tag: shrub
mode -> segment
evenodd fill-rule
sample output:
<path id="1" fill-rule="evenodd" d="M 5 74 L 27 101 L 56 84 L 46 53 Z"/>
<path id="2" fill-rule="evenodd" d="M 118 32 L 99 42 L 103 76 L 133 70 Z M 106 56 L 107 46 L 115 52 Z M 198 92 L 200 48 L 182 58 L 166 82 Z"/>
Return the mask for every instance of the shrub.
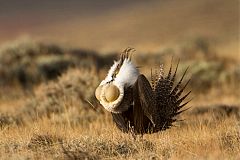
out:
<path id="1" fill-rule="evenodd" d="M 95 69 L 70 69 L 65 73 L 55 82 L 51 82 L 47 84 L 43 84 L 35 90 L 35 97 L 31 99 L 20 113 L 23 117 L 24 116 L 28 115 L 29 118 L 33 120 L 37 118 L 40 118 L 44 116 L 51 118 L 52 114 L 55 114 L 54 119 L 55 123 L 69 123 L 73 125 L 93 121 L 97 116 L 96 111 L 97 113 L 101 112 L 99 108 L 93 108 L 87 101 L 94 103 L 92 104 L 96 106 L 94 94 L 95 89 L 98 84 L 98 77 Z"/>
<path id="2" fill-rule="evenodd" d="M 32 88 L 33 85 L 42 82 L 50 80 L 55 79 L 59 76 L 70 67 L 90 68 L 94 66 L 98 69 L 104 66 L 113 61 L 108 61 L 109 59 L 113 59 L 114 56 L 106 56 L 103 58 L 97 55 L 97 53 L 92 51 L 86 50 L 76 50 L 68 49 L 58 46 L 54 44 L 46 44 L 30 40 L 20 40 L 1 47 L 0 50 L 0 86 L 19 84 L 25 88 Z"/>

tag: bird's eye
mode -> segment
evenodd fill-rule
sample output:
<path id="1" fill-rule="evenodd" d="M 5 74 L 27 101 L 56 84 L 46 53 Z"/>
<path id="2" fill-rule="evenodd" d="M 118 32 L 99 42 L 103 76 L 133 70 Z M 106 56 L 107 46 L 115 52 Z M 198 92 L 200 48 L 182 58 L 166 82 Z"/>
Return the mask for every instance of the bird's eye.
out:
<path id="1" fill-rule="evenodd" d="M 95 96 L 100 102 L 100 96 L 102 89 L 102 85 L 100 86 L 98 86 L 95 91 Z"/>
<path id="2" fill-rule="evenodd" d="M 108 102 L 112 102 L 118 99 L 119 95 L 120 95 L 120 92 L 118 88 L 116 88 L 118 87 L 112 84 L 109 84 L 105 90 L 105 97 Z"/>
<path id="3" fill-rule="evenodd" d="M 112 79 L 116 78 L 116 76 L 118 73 L 119 72 L 115 72 L 114 74 L 113 72 Z"/>
<path id="4" fill-rule="evenodd" d="M 116 76 L 119 72 L 120 68 L 119 65 L 114 72 L 112 76 L 113 79 L 117 77 Z"/>

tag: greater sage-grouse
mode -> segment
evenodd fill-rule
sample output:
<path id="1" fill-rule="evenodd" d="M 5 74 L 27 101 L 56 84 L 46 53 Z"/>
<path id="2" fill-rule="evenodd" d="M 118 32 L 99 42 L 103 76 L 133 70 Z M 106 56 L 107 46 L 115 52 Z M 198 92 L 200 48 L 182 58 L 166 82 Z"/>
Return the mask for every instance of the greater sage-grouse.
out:
<path id="1" fill-rule="evenodd" d="M 172 74 L 172 63 L 167 75 L 164 76 L 162 67 L 160 67 L 158 73 L 151 76 L 151 81 L 150 83 L 143 74 L 140 74 L 138 68 L 131 62 L 131 54 L 132 48 L 127 48 L 121 55 L 119 60 L 114 62 L 106 77 L 96 89 L 95 94 L 100 103 L 107 111 L 111 112 L 113 120 L 121 131 L 126 132 L 132 132 L 136 134 L 154 133 L 160 131 L 170 128 L 173 124 L 173 122 L 177 121 L 176 116 L 182 112 L 182 107 L 186 105 L 189 101 L 185 103 L 181 104 L 186 97 L 190 94 L 191 90 L 185 95 L 181 97 L 182 93 L 186 87 L 189 81 L 181 87 L 181 84 L 186 73 L 187 69 L 185 71 L 179 82 L 174 85 L 178 64 L 174 72 Z"/>

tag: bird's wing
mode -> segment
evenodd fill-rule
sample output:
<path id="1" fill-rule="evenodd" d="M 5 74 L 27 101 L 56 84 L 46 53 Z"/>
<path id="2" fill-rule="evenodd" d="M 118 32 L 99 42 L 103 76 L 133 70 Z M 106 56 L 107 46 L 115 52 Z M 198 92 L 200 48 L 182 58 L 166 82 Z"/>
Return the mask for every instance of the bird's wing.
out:
<path id="1" fill-rule="evenodd" d="M 111 115 L 112 114 L 113 121 L 117 124 L 116 125 L 120 130 L 124 132 L 128 132 L 131 126 L 133 126 L 133 107 L 130 103 L 129 106 L 128 110 L 121 113 L 113 113 L 112 111 Z"/>
<path id="2" fill-rule="evenodd" d="M 113 120 L 116 124 L 116 125 L 121 131 L 127 133 L 125 132 L 129 132 L 128 131 L 129 126 L 128 128 L 128 122 L 126 122 L 125 118 L 124 120 L 124 115 L 123 115 L 120 113 L 112 113 L 112 116 Z"/>
<path id="3" fill-rule="evenodd" d="M 133 88 L 133 105 L 130 106 L 128 110 L 121 113 L 112 113 L 113 120 L 116 124 L 118 128 L 124 132 L 128 132 L 130 128 L 128 127 L 133 127 L 134 131 L 137 133 L 141 133 L 145 132 L 148 128 L 149 123 L 152 123 L 152 127 L 153 125 L 154 127 L 155 123 L 154 117 L 157 117 L 153 114 L 157 113 L 155 111 L 156 107 L 154 107 L 155 103 L 155 99 L 154 96 L 153 91 L 149 82 L 144 75 L 139 75 L 137 80 Z M 128 96 L 124 97 L 127 98 Z"/>
<path id="4" fill-rule="evenodd" d="M 177 66 L 173 75 L 172 74 L 172 64 L 171 66 L 167 76 L 165 77 L 159 77 L 159 78 L 156 83 L 155 91 L 154 92 L 156 100 L 156 105 L 158 116 L 156 117 L 157 121 L 159 121 L 158 125 L 159 124 L 158 128 L 165 129 L 169 128 L 172 124 L 172 123 L 176 121 L 175 116 L 182 112 L 181 108 L 187 104 L 188 102 L 185 103 L 181 105 L 182 101 L 189 95 L 191 91 L 186 94 L 182 97 L 180 99 L 180 97 L 190 80 L 190 78 L 187 82 L 183 87 L 181 87 L 184 76 L 185 76 L 188 69 L 186 69 L 180 80 L 174 88 L 175 77 L 176 79 L 176 74 L 178 67 L 178 63 Z"/>
<path id="5" fill-rule="evenodd" d="M 139 101 L 140 103 L 140 105 L 135 107 L 142 107 L 138 109 L 140 109 L 143 111 L 145 116 L 147 116 L 154 126 L 155 124 L 155 118 L 154 120 L 155 115 L 153 114 L 156 114 L 155 99 L 153 91 L 149 82 L 145 76 L 141 74 L 142 75 L 139 75 L 137 80 L 135 84 L 134 93 L 135 101 L 134 103 Z M 142 115 L 136 115 L 133 117 L 138 117 Z M 134 114 L 137 114 L 138 112 L 134 112 Z M 143 114 L 141 113 L 139 111 L 139 114 Z"/>

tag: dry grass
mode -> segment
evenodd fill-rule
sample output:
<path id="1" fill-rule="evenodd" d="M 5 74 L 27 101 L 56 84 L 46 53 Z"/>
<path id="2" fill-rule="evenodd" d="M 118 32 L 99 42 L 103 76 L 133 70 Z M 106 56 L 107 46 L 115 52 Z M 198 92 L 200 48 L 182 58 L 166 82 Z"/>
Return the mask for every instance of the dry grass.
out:
<path id="1" fill-rule="evenodd" d="M 113 123 L 110 114 L 102 110 L 102 107 L 97 103 L 94 97 L 94 90 L 106 73 L 105 65 L 111 63 L 115 55 L 104 57 L 98 56 L 96 63 L 86 64 L 91 61 L 87 58 L 78 63 L 87 65 L 71 67 L 65 71 L 61 71 L 61 76 L 57 77 L 53 80 L 46 80 L 44 83 L 36 84 L 26 94 L 21 86 L 14 85 L 2 88 L 0 95 L 0 159 L 240 159 L 240 121 L 239 78 L 239 62 L 232 57 L 223 58 L 217 54 L 215 56 L 215 51 L 198 42 L 201 46 L 188 48 L 189 52 L 185 52 L 185 58 L 183 58 L 179 66 L 179 75 L 189 64 L 191 69 L 190 72 L 193 80 L 189 88 L 193 90 L 193 94 L 194 100 L 189 104 L 190 109 L 183 113 L 179 119 L 184 119 L 184 121 L 180 121 L 175 124 L 176 126 L 166 131 L 133 139 L 132 135 L 124 134 L 119 131 Z M 183 57 L 183 52 L 176 53 L 168 50 L 157 54 L 151 54 L 151 56 L 142 54 L 136 54 L 134 60 L 141 66 L 148 66 L 140 68 L 142 72 L 149 75 L 150 71 L 150 67 L 154 68 L 158 62 L 166 64 L 165 68 L 167 69 L 172 55 L 175 57 Z M 92 102 L 92 107 L 87 101 Z M 47 59 L 48 55 L 45 55 L 44 59 Z M 47 62 L 50 64 L 52 59 Z"/>
<path id="2" fill-rule="evenodd" d="M 124 134 L 119 131 L 112 122 L 110 114 L 103 112 L 94 111 L 88 104 L 84 103 L 84 99 L 79 98 L 78 94 L 86 93 L 85 97 L 91 96 L 91 86 L 87 93 L 85 88 L 79 89 L 82 85 L 76 80 L 82 72 L 78 70 L 71 70 L 62 76 L 56 84 L 52 83 L 40 86 L 36 91 L 36 97 L 31 101 L 39 103 L 36 110 L 32 110 L 31 105 L 23 108 L 25 111 L 21 111 L 21 117 L 6 115 L 1 115 L 0 146 L 0 159 L 236 159 L 240 158 L 240 128 L 239 123 L 240 109 L 238 106 L 234 107 L 228 106 L 210 106 L 215 101 L 208 101 L 209 106 L 204 107 L 196 106 L 198 102 L 193 102 L 191 110 L 185 112 L 180 118 L 186 121 L 176 123 L 176 127 L 160 133 L 138 137 L 135 141 L 131 135 Z M 73 85 L 70 90 L 65 85 L 69 83 Z M 25 123 L 16 123 L 23 119 Z M 52 104 L 51 99 L 53 98 L 56 104 Z M 29 114 L 26 110 L 33 112 L 33 114 Z M 55 108 L 59 111 L 51 110 Z M 221 100 L 217 101 L 220 105 Z"/>
<path id="3" fill-rule="evenodd" d="M 88 127 L 80 125 L 74 127 L 67 125 L 57 125 L 53 123 L 51 119 L 47 119 L 45 118 L 34 123 L 30 123 L 23 127 L 14 127 L 0 131 L 1 159 L 11 158 L 10 159 L 20 158 L 23 159 L 27 158 L 34 159 L 84 159 L 82 158 L 92 159 L 170 159 L 239 159 L 240 146 L 239 142 L 240 138 L 239 127 L 239 121 L 232 117 L 226 119 L 218 120 L 215 119 L 210 115 L 202 117 L 188 119 L 186 123 L 180 127 L 175 127 L 167 131 L 151 135 L 147 135 L 143 137 L 138 137 L 135 141 L 131 135 L 120 133 L 111 122 L 111 118 L 107 115 L 98 117 L 98 121 L 90 123 Z M 213 123 L 206 122 L 207 120 Z"/>

